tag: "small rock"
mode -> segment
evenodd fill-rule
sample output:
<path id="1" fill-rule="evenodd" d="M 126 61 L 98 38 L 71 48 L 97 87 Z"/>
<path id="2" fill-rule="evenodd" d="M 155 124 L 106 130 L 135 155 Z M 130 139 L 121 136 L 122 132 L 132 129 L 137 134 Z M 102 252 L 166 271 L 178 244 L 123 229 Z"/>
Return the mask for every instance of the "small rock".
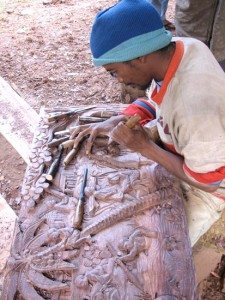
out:
<path id="1" fill-rule="evenodd" d="M 10 8 L 5 11 L 9 14 L 11 14 L 15 11 L 11 8 L 10 10 Z"/>
<path id="2" fill-rule="evenodd" d="M 69 36 L 67 39 L 68 42 L 73 42 L 74 39 L 73 36 Z"/>
<path id="3" fill-rule="evenodd" d="M 72 73 L 67 73 L 67 76 L 76 76 L 80 73 L 74 72 L 70 72 Z"/>
<path id="4" fill-rule="evenodd" d="M 25 32 L 27 31 L 23 28 L 21 28 L 17 30 L 16 33 L 21 34 L 27 33 Z"/>
<path id="5" fill-rule="evenodd" d="M 34 40 L 30 37 L 27 37 L 26 40 L 26 42 L 32 43 L 33 41 Z"/>
<path id="6" fill-rule="evenodd" d="M 23 10 L 20 12 L 20 15 L 24 16 L 27 15 L 32 15 L 34 11 L 31 9 L 28 8 Z"/>
<path id="7" fill-rule="evenodd" d="M 43 2 L 41 2 L 45 5 L 47 5 L 52 4 L 52 0 L 43 0 Z"/>

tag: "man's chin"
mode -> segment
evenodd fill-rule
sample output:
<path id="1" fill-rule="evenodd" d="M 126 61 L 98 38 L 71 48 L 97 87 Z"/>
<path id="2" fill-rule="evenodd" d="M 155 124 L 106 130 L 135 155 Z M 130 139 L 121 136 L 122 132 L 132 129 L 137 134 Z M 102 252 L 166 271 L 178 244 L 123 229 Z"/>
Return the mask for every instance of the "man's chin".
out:
<path id="1" fill-rule="evenodd" d="M 132 88 L 132 89 L 145 90 L 148 88 L 149 88 L 149 87 L 151 84 L 151 82 L 145 85 L 133 84 L 128 84 L 126 85 Z"/>
<path id="2" fill-rule="evenodd" d="M 144 90 L 149 87 L 147 86 L 143 86 L 135 84 L 128 84 L 126 85 L 132 89 Z"/>

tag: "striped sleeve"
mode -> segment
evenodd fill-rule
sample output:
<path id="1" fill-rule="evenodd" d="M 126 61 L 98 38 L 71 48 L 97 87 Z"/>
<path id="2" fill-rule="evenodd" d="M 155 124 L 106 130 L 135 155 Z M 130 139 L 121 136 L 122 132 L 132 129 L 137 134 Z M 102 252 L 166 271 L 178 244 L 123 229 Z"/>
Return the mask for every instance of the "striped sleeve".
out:
<path id="1" fill-rule="evenodd" d="M 140 121 L 140 125 L 144 125 L 155 118 L 156 117 L 155 108 L 153 105 L 144 99 L 143 98 L 139 98 L 137 99 L 125 109 L 121 112 L 125 115 L 130 116 L 137 114 L 140 115 L 141 119 Z"/>
<path id="2" fill-rule="evenodd" d="M 187 176 L 192 179 L 200 183 L 206 184 L 209 185 L 219 186 L 221 182 L 221 181 L 225 179 L 225 167 L 221 167 L 214 171 L 209 172 L 205 173 L 198 173 L 193 171 L 189 168 L 188 168 L 186 164 L 184 162 L 183 169 L 184 171 Z"/>

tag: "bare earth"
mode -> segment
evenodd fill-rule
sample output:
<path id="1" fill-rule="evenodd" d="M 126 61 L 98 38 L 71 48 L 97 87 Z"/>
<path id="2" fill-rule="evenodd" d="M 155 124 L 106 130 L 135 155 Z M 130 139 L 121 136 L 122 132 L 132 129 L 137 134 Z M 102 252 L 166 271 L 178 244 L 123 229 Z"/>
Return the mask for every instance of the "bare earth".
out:
<path id="1" fill-rule="evenodd" d="M 104 103 L 113 103 L 122 101 L 120 85 L 106 74 L 103 69 L 92 67 L 89 45 L 89 36 L 92 20 L 98 11 L 117 1 L 96 0 L 0 0 L 0 75 L 11 84 L 16 91 L 38 112 L 42 105 L 49 107 L 62 105 Z M 216 238 L 220 236 L 220 229 L 224 230 L 225 216 L 201 242 L 196 251 L 196 264 L 198 280 L 202 282 L 204 293 L 203 299 L 225 299 L 225 290 L 223 286 L 223 293 L 217 291 L 218 287 L 203 280 L 216 266 L 222 255 L 217 253 L 218 249 L 224 252 L 225 246 Z M 0 192 L 15 210 L 19 208 L 19 201 L 18 197 L 21 184 L 26 165 L 12 147 L 0 135 Z M 173 20 L 175 0 L 169 2 L 168 19 Z"/>

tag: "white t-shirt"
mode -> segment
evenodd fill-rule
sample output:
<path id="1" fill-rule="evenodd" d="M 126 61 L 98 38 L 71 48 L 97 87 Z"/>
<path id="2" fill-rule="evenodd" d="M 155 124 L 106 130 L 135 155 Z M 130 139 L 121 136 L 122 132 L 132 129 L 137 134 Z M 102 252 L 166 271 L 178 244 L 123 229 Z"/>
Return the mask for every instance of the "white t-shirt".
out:
<path id="1" fill-rule="evenodd" d="M 192 177 L 197 181 L 209 184 L 216 184 L 225 178 L 225 74 L 212 54 L 206 45 L 196 39 L 188 38 L 176 38 L 176 49 L 160 89 L 155 89 L 152 95 L 148 94 L 151 103 L 155 105 L 156 109 L 157 126 L 161 139 L 167 148 L 183 156 L 184 158 L 184 170 L 187 175 Z"/>

